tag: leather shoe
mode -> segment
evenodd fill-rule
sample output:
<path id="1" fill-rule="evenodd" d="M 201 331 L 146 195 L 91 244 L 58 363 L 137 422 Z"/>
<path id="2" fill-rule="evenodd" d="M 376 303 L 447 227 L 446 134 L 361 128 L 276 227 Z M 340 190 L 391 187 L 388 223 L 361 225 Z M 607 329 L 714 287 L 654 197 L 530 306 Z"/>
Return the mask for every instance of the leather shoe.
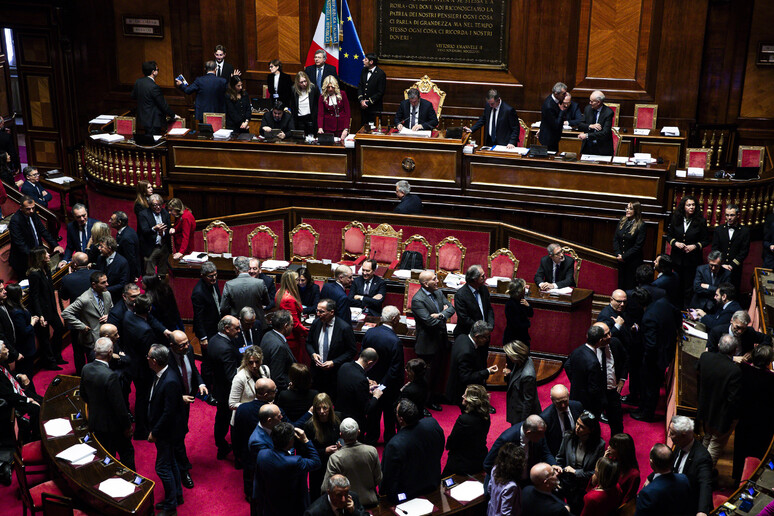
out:
<path id="1" fill-rule="evenodd" d="M 599 418 L 602 423 L 607 424 L 609 425 L 609 421 L 607 416 L 605 414 L 601 414 Z"/>
<path id="2" fill-rule="evenodd" d="M 59 371 L 63 370 L 63 368 L 59 366 L 54 362 L 46 362 L 48 363 L 44 363 L 41 367 L 41 369 L 45 370 L 54 371 Z"/>
<path id="3" fill-rule="evenodd" d="M 640 404 L 639 400 L 631 395 L 632 394 L 627 394 L 629 395 L 622 396 L 620 400 L 622 404 L 625 404 L 635 406 L 639 406 Z"/>
<path id="4" fill-rule="evenodd" d="M 64 357 L 59 356 L 55 358 L 55 360 L 56 364 L 61 365 L 66 364 L 70 363 L 62 358 Z"/>
<path id="5" fill-rule="evenodd" d="M 491 414 L 496 414 L 496 410 L 495 407 L 491 406 L 490 405 L 489 412 Z"/>
<path id="6" fill-rule="evenodd" d="M 181 476 L 181 482 L 184 488 L 191 489 L 194 487 L 194 483 L 188 471 L 185 471 Z M 180 505 L 179 501 L 177 505 Z"/>
<path id="7" fill-rule="evenodd" d="M 426 406 L 431 410 L 436 411 L 442 411 L 442 407 L 437 403 L 430 403 Z"/>
<path id="8" fill-rule="evenodd" d="M 218 402 L 212 395 L 209 395 L 207 399 L 206 398 L 206 403 L 212 406 L 217 406 Z"/>
<path id="9" fill-rule="evenodd" d="M 638 411 L 630 414 L 631 417 L 636 420 L 646 422 L 655 422 L 659 420 L 653 413 L 649 413 L 644 411 Z"/>

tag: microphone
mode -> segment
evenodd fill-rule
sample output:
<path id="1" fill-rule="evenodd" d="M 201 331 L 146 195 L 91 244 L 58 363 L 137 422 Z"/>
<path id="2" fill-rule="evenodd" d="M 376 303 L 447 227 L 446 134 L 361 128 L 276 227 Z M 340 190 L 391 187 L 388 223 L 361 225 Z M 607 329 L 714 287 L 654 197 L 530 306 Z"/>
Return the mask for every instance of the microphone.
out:
<path id="1" fill-rule="evenodd" d="M 65 397 L 75 410 L 76 411 L 76 415 L 80 414 L 80 411 L 72 401 L 69 395 L 66 395 Z"/>

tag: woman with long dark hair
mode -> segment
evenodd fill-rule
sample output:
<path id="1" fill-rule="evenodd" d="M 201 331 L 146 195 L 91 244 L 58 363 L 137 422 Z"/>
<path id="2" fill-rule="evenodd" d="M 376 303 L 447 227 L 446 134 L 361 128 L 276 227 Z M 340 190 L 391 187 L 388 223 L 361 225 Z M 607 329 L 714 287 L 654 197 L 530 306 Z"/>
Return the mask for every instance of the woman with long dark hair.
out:
<path id="1" fill-rule="evenodd" d="M 226 91 L 226 129 L 230 129 L 238 133 L 245 133 L 249 132 L 249 124 L 252 114 L 252 107 L 248 93 L 244 88 L 242 78 L 238 75 L 233 75 L 229 80 L 229 85 Z"/>
<path id="2" fill-rule="evenodd" d="M 682 197 L 674 214 L 667 232 L 667 240 L 671 247 L 670 255 L 672 259 L 675 272 L 679 274 L 683 296 L 683 303 L 686 307 L 692 295 L 693 283 L 697 267 L 701 264 L 703 256 L 703 250 L 710 242 L 707 226 L 707 222 L 700 214 L 700 209 L 694 197 L 688 195 Z"/>
<path id="3" fill-rule="evenodd" d="M 487 516 L 500 516 L 504 515 L 521 516 L 521 490 L 518 483 L 522 475 L 526 460 L 525 449 L 509 441 L 501 447 L 495 460 L 489 483 L 490 498 L 487 509 Z"/>
<path id="4" fill-rule="evenodd" d="M 584 410 L 577 419 L 574 432 L 569 432 L 565 434 L 556 457 L 557 463 L 564 470 L 560 476 L 561 492 L 569 504 L 571 513 L 580 514 L 587 485 L 595 470 L 596 463 L 604 454 L 605 444 L 601 437 L 601 432 L 599 420 L 594 414 Z"/>
<path id="5" fill-rule="evenodd" d="M 428 367 L 425 361 L 419 358 L 415 358 L 408 361 L 405 366 L 406 377 L 408 381 L 400 390 L 399 399 L 405 398 L 410 400 L 415 403 L 421 413 L 425 413 L 425 407 L 429 398 L 429 389 L 426 378 Z"/>
<path id="6" fill-rule="evenodd" d="M 290 421 L 297 421 L 308 409 L 313 404 L 314 398 L 319 394 L 317 390 L 311 389 L 312 379 L 311 371 L 306 364 L 298 363 L 293 363 L 288 370 L 288 388 L 280 392 L 277 396 L 275 403 L 283 410 Z"/>
<path id="7" fill-rule="evenodd" d="M 529 329 L 531 324 L 530 319 L 534 314 L 534 310 L 526 299 L 526 284 L 525 280 L 519 278 L 510 282 L 507 292 L 509 297 L 505 305 L 506 327 L 503 333 L 503 345 L 516 340 L 522 342 L 529 347 L 531 339 L 529 333 Z"/>
<path id="8" fill-rule="evenodd" d="M 646 233 L 646 229 L 642 217 L 640 201 L 632 201 L 627 204 L 624 215 L 620 220 L 613 239 L 613 248 L 618 264 L 618 289 L 629 290 L 635 287 L 635 270 L 643 263 L 643 249 Z"/>
<path id="9" fill-rule="evenodd" d="M 313 280 L 311 273 L 307 267 L 302 267 L 298 269 L 298 280 L 299 292 L 304 314 L 307 315 L 315 313 L 320 299 L 320 288 Z"/>
<path id="10" fill-rule="evenodd" d="M 506 398 L 506 421 L 511 424 L 515 424 L 524 421 L 528 416 L 542 413 L 537 393 L 536 374 L 534 364 L 529 355 L 530 347 L 517 340 L 507 343 L 503 348 L 510 365 L 505 368 L 505 376 L 508 383 Z"/>
<path id="11" fill-rule="evenodd" d="M 640 474 L 638 462 L 636 457 L 635 444 L 633 439 L 628 433 L 619 433 L 611 437 L 607 448 L 605 452 L 605 457 L 616 462 L 619 470 L 618 484 L 622 491 L 623 499 L 621 503 L 625 503 L 635 498 L 639 489 L 640 481 Z"/>
<path id="12" fill-rule="evenodd" d="M 146 180 L 139 180 L 136 185 L 136 195 L 134 205 L 134 211 L 137 225 L 136 229 L 139 233 L 139 213 L 150 206 L 148 198 L 154 193 L 153 186 Z"/>
<path id="13" fill-rule="evenodd" d="M 456 421 L 446 443 L 446 448 L 449 452 L 446 465 L 442 473 L 443 477 L 455 474 L 470 475 L 483 471 L 483 462 L 488 450 L 486 442 L 490 424 L 490 396 L 482 385 L 472 384 L 467 386 L 462 398 L 462 412 Z"/>
<path id="14" fill-rule="evenodd" d="M 35 327 L 39 322 L 40 318 L 32 315 L 25 307 L 23 301 L 23 290 L 19 284 L 13 283 L 6 286 L 6 290 L 7 296 L 5 302 L 6 307 L 13 323 L 15 336 L 16 336 L 15 344 L 16 350 L 25 358 L 16 361 L 16 372 L 25 374 L 31 379 L 34 374 L 34 361 L 37 351 L 35 343 Z"/>
<path id="15" fill-rule="evenodd" d="M 320 495 L 323 480 L 326 470 L 329 456 L 339 449 L 337 444 L 340 434 L 339 428 L 340 424 L 340 414 L 336 413 L 330 396 L 326 393 L 319 393 L 314 399 L 312 407 L 312 417 L 305 423 L 304 430 L 307 436 L 315 446 L 322 464 L 320 468 L 309 473 L 309 484 L 311 497 L 315 498 Z"/>
<path id="16" fill-rule="evenodd" d="M 64 332 L 64 327 L 57 309 L 56 299 L 50 269 L 50 255 L 44 247 L 38 246 L 31 250 L 29 256 L 29 267 L 27 271 L 27 275 L 29 282 L 29 297 L 31 304 L 30 308 L 31 314 L 39 318 L 39 324 L 35 326 L 41 358 L 41 368 L 48 370 L 62 370 L 58 365 L 68 363 L 62 357 L 62 340 Z M 50 334 L 53 328 L 53 336 Z"/>
<path id="17" fill-rule="evenodd" d="M 158 275 L 146 275 L 142 277 L 143 288 L 146 294 L 150 297 L 152 305 L 151 313 L 155 318 L 159 320 L 164 327 L 170 330 L 184 330 L 184 328 L 174 293 L 167 280 Z"/>

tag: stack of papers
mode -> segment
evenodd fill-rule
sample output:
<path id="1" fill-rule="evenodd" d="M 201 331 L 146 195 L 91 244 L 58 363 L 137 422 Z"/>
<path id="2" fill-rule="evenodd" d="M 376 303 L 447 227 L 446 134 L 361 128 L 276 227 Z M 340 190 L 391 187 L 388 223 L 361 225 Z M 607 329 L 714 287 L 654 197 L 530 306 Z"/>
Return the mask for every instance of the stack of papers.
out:
<path id="1" fill-rule="evenodd" d="M 492 277 L 488 277 L 485 282 L 487 286 L 491 287 L 496 288 L 500 280 L 501 281 L 510 281 L 511 279 L 506 277 L 494 276 Z"/>
<path id="2" fill-rule="evenodd" d="M 199 251 L 195 251 L 185 256 L 181 259 L 181 262 L 194 263 L 202 263 L 208 261 L 208 257 L 206 253 L 203 253 Z M 200 258 L 199 255 L 201 254 L 205 255 Z"/>
<path id="3" fill-rule="evenodd" d="M 0 233 L 3 233 L 8 230 L 8 225 L 6 224 L 0 224 Z"/>
<path id="4" fill-rule="evenodd" d="M 452 335 L 456 327 L 456 323 L 446 323 L 447 333 Z"/>
<path id="5" fill-rule="evenodd" d="M 89 121 L 89 124 L 96 124 L 103 125 L 112 122 L 112 120 L 117 116 L 115 115 L 100 115 L 95 118 Z"/>
<path id="6" fill-rule="evenodd" d="M 402 128 L 399 133 L 400 135 L 417 137 L 430 138 L 432 133 L 432 130 L 424 130 L 414 131 L 406 127 Z"/>
<path id="7" fill-rule="evenodd" d="M 392 277 L 399 279 L 406 280 L 410 278 L 411 276 L 411 271 L 406 269 L 397 269 L 393 271 Z"/>
<path id="8" fill-rule="evenodd" d="M 349 134 L 345 139 L 345 140 L 344 144 L 345 148 L 354 148 L 355 146 L 355 134 Z"/>
<path id="9" fill-rule="evenodd" d="M 122 499 L 134 493 L 137 487 L 129 481 L 117 477 L 115 478 L 107 479 L 99 484 L 98 489 L 109 496 L 116 499 Z"/>
<path id="10" fill-rule="evenodd" d="M 581 156 L 581 161 L 601 162 L 608 163 L 612 162 L 612 156 L 605 156 L 599 155 L 585 154 Z"/>
<path id="11" fill-rule="evenodd" d="M 446 276 L 444 280 L 444 284 L 449 287 L 458 289 L 465 284 L 465 278 L 463 275 L 450 273 Z"/>
<path id="12" fill-rule="evenodd" d="M 551 289 L 546 292 L 550 295 L 570 295 L 572 292 L 573 288 L 571 287 L 565 287 L 563 288 Z"/>
<path id="13" fill-rule="evenodd" d="M 451 488 L 449 495 L 460 503 L 467 503 L 479 497 L 484 495 L 484 488 L 483 483 L 474 480 L 470 480 Z"/>
<path id="14" fill-rule="evenodd" d="M 191 130 L 188 128 L 171 128 L 167 133 L 168 135 L 177 136 L 181 136 L 186 134 Z"/>
<path id="15" fill-rule="evenodd" d="M 509 149 L 505 146 L 499 145 L 495 145 L 489 150 L 496 152 L 503 152 L 514 153 L 522 155 L 526 155 L 528 153 L 529 149 L 525 147 L 516 147 Z"/>
<path id="16" fill-rule="evenodd" d="M 52 438 L 61 437 L 67 435 L 73 434 L 72 426 L 68 418 L 57 418 L 45 422 L 43 426 L 47 437 Z"/>
<path id="17" fill-rule="evenodd" d="M 62 185 L 75 181 L 75 179 L 71 177 L 67 176 L 60 176 L 62 177 L 49 178 L 48 180 L 55 183 Z"/>
<path id="18" fill-rule="evenodd" d="M 360 317 L 363 312 L 363 309 L 361 308 L 354 307 L 350 307 L 351 316 L 350 320 L 354 322 L 359 320 Z M 363 320 L 364 318 L 366 316 L 363 316 Z"/>
<path id="19" fill-rule="evenodd" d="M 649 135 L 650 133 L 650 129 L 641 129 L 635 128 L 632 132 L 636 135 Z"/>
<path id="20" fill-rule="evenodd" d="M 531 124 L 531 128 L 540 128 L 541 123 L 542 122 L 538 121 Z"/>
<path id="21" fill-rule="evenodd" d="M 123 136 L 119 134 L 101 133 L 103 134 L 97 134 L 91 135 L 91 138 L 95 140 L 101 140 L 110 143 L 122 141 L 125 140 Z"/>
<path id="22" fill-rule="evenodd" d="M 686 334 L 690 336 L 697 337 L 697 338 L 707 340 L 708 338 L 708 333 L 700 330 L 696 329 L 694 325 L 683 322 L 683 328 Z"/>
<path id="23" fill-rule="evenodd" d="M 230 138 L 233 131 L 229 129 L 219 129 L 218 131 L 214 132 L 213 137 L 213 139 L 218 140 L 226 140 Z"/>
<path id="24" fill-rule="evenodd" d="M 85 460 L 86 458 L 92 459 L 97 450 L 88 444 L 83 443 L 79 443 L 68 448 L 56 455 L 56 458 L 75 464 Z"/>
<path id="25" fill-rule="evenodd" d="M 688 167 L 687 170 L 687 176 L 690 177 L 697 177 L 701 178 L 704 177 L 704 169 L 700 167 Z"/>
<path id="26" fill-rule="evenodd" d="M 620 164 L 624 164 L 628 162 L 629 158 L 625 156 L 613 156 L 612 159 L 612 163 Z"/>
<path id="27" fill-rule="evenodd" d="M 666 126 L 661 129 L 661 133 L 666 136 L 680 136 L 680 132 L 678 127 L 674 126 Z"/>
<path id="28" fill-rule="evenodd" d="M 410 500 L 396 506 L 397 514 L 404 516 L 424 516 L 432 513 L 435 507 L 429 500 L 422 498 L 417 498 Z"/>
<path id="29" fill-rule="evenodd" d="M 282 260 L 266 260 L 261 263 L 261 268 L 265 270 L 274 270 L 278 269 L 287 268 L 290 264 L 290 262 Z"/>

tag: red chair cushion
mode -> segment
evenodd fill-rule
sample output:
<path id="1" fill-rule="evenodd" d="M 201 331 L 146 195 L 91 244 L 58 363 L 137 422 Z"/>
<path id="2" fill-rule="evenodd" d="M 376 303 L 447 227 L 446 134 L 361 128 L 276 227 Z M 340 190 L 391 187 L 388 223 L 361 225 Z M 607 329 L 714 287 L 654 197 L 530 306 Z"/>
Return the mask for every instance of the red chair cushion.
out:
<path id="1" fill-rule="evenodd" d="M 654 112 L 653 108 L 639 108 L 637 113 L 636 128 L 651 129 L 653 125 L 653 120 Z"/>
<path id="2" fill-rule="evenodd" d="M 706 165 L 707 158 L 707 154 L 704 152 L 692 152 L 689 156 L 689 167 L 695 167 L 704 169 Z"/>
<path id="3" fill-rule="evenodd" d="M 251 240 L 253 256 L 262 260 L 269 259 L 273 257 L 275 241 L 268 233 L 259 232 Z"/>
<path id="4" fill-rule="evenodd" d="M 35 465 L 40 465 L 45 464 L 42 449 L 42 445 L 40 440 L 25 444 L 22 448 L 22 461 L 26 466 Z"/>
<path id="5" fill-rule="evenodd" d="M 428 92 L 420 94 L 420 97 L 430 102 L 433 106 L 435 112 L 438 113 L 438 108 L 440 101 L 440 96 L 434 91 L 432 90 Z"/>
<path id="6" fill-rule="evenodd" d="M 213 253 L 228 253 L 229 235 L 223 228 L 215 227 L 207 233 L 208 252 Z"/>
<path id="7" fill-rule="evenodd" d="M 211 124 L 213 132 L 215 132 L 223 128 L 223 121 L 222 117 L 208 117 L 206 121 L 206 123 L 207 123 Z"/>
<path id="8" fill-rule="evenodd" d="M 524 127 L 520 125 L 519 132 L 519 137 L 518 141 L 517 146 L 522 147 L 526 147 L 526 136 L 527 132 L 525 128 Z"/>
<path id="9" fill-rule="evenodd" d="M 371 257 L 381 264 L 394 262 L 396 259 L 399 246 L 399 238 L 374 235 L 371 235 L 370 246 Z"/>
<path id="10" fill-rule="evenodd" d="M 499 255 L 492 260 L 491 267 L 491 276 L 498 276 L 512 278 L 513 276 L 515 265 L 513 261 L 506 255 Z"/>
<path id="11" fill-rule="evenodd" d="M 182 120 L 178 120 L 176 119 L 170 123 L 168 127 L 169 129 L 176 128 L 183 128 L 183 124 Z"/>
<path id="12" fill-rule="evenodd" d="M 462 269 L 460 265 L 462 256 L 461 250 L 457 246 L 452 243 L 448 243 L 439 248 L 438 254 L 438 270 L 454 271 Z"/>
<path id="13" fill-rule="evenodd" d="M 46 493 L 59 496 L 63 496 L 65 495 L 54 480 L 48 481 L 33 487 L 29 491 L 33 504 L 36 509 L 42 509 L 42 497 L 43 493 Z"/>
<path id="14" fill-rule="evenodd" d="M 344 239 L 344 249 L 346 253 L 353 255 L 363 254 L 365 245 L 365 234 L 358 227 L 352 227 L 345 232 Z"/>
<path id="15" fill-rule="evenodd" d="M 742 477 L 741 477 L 743 481 L 749 479 L 758 467 L 761 461 L 761 460 L 755 457 L 746 457 L 744 463 Z"/>
<path id="16" fill-rule="evenodd" d="M 293 253 L 298 256 L 311 257 L 313 256 L 315 243 L 315 238 L 313 234 L 306 230 L 299 230 L 293 237 Z"/>
<path id="17" fill-rule="evenodd" d="M 123 135 L 132 135 L 133 131 L 132 122 L 128 120 L 116 120 L 115 124 L 116 126 L 116 133 Z"/>
<path id="18" fill-rule="evenodd" d="M 742 150 L 741 167 L 759 167 L 761 155 L 760 151 L 756 150 Z"/>

